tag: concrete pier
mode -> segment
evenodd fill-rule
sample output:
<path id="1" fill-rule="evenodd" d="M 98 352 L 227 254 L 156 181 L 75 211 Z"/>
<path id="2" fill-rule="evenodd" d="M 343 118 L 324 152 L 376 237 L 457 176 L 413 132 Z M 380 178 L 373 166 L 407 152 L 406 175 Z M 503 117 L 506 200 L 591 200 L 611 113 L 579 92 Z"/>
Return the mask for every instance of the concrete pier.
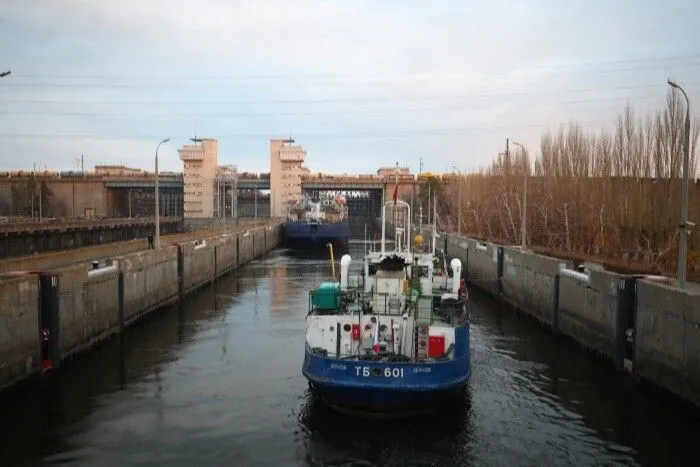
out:
<path id="1" fill-rule="evenodd" d="M 62 362 L 88 350 L 99 342 L 119 333 L 142 317 L 163 306 L 176 302 L 185 295 L 277 247 L 280 243 L 281 225 L 275 222 L 184 240 L 162 244 L 161 250 L 141 250 L 113 256 L 95 267 L 83 258 L 76 264 L 67 265 L 54 257 L 51 263 L 61 265 L 33 271 L 4 271 L 0 278 L 0 391 L 39 374 L 48 360 L 55 370 Z M 42 330 L 48 333 L 48 341 L 42 343 Z M 75 255 L 80 250 L 65 253 Z"/>

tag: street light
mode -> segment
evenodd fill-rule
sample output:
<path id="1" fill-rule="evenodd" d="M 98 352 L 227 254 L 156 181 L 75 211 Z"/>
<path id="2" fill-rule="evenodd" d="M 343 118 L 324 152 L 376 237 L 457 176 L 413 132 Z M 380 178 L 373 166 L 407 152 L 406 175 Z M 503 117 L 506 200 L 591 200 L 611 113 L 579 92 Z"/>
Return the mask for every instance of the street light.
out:
<path id="1" fill-rule="evenodd" d="M 158 159 L 158 150 L 161 145 L 171 140 L 169 138 L 165 138 L 158 144 L 155 153 L 155 249 L 158 250 L 160 249 L 160 226 L 159 203 L 159 182 Z"/>
<path id="2" fill-rule="evenodd" d="M 677 272 L 678 288 L 685 288 L 686 282 L 687 232 L 688 227 L 694 225 L 688 221 L 687 215 L 689 168 L 690 132 L 690 106 L 688 97 L 684 89 L 668 78 L 667 83 L 674 88 L 680 90 L 685 98 L 686 102 L 685 140 L 684 144 L 683 167 L 680 195 L 680 209 L 678 259 Z"/>
<path id="3" fill-rule="evenodd" d="M 458 202 L 458 221 L 457 236 L 460 237 L 461 235 L 462 209 L 461 211 L 462 201 L 462 189 L 463 179 L 461 170 L 454 165 L 452 167 L 458 172 L 459 176 Z"/>
<path id="4" fill-rule="evenodd" d="M 523 199 L 522 204 L 521 227 L 521 250 L 526 251 L 527 227 L 526 221 L 527 217 L 527 179 L 529 175 L 529 165 L 527 157 L 527 149 L 521 144 L 517 142 L 513 141 L 513 144 L 521 148 L 524 155 L 525 171 L 523 175 Z"/>

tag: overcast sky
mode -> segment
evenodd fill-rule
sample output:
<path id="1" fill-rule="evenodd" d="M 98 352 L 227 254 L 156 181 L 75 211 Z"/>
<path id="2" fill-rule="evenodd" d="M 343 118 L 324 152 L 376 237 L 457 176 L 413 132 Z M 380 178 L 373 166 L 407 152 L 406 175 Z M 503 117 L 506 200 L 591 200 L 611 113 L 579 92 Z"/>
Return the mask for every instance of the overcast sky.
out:
<path id="1" fill-rule="evenodd" d="M 663 105 L 667 76 L 677 79 L 695 102 L 700 102 L 700 0 L 632 1 L 544 1 L 294 0 L 119 0 L 0 0 L 0 72 L 10 68 L 13 74 L 0 80 L 0 167 L 15 169 L 31 167 L 34 162 L 56 169 L 74 169 L 82 153 L 87 168 L 99 164 L 121 164 L 152 169 L 155 145 L 168 135 L 173 141 L 160 149 L 161 170 L 182 170 L 175 150 L 195 135 L 219 139 L 219 163 L 237 164 L 243 170 L 269 170 L 269 138 L 293 136 L 308 152 L 307 165 L 314 171 L 373 173 L 381 165 L 407 164 L 416 172 L 421 157 L 426 171 L 442 171 L 454 164 L 465 171 L 488 163 L 504 148 L 506 137 L 520 141 L 537 153 L 541 133 L 575 119 L 593 130 L 610 124 L 628 101 L 642 112 Z"/>

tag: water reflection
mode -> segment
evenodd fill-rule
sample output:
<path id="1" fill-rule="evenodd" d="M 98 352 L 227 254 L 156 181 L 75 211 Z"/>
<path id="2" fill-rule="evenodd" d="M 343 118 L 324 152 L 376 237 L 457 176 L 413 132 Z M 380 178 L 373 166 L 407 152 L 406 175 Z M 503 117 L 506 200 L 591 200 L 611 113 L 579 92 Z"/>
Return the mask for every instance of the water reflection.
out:
<path id="1" fill-rule="evenodd" d="M 512 311 L 488 312 L 490 300 L 475 292 L 470 298 L 477 311 L 474 315 L 477 342 L 474 358 L 479 366 L 480 390 L 493 395 L 503 388 L 505 401 L 512 406 L 526 407 L 539 422 L 532 427 L 533 432 L 544 433 L 543 427 L 557 427 L 558 433 L 551 434 L 561 441 L 575 442 L 568 454 L 577 453 L 581 462 L 590 462 L 596 458 L 624 464 L 649 463 L 656 465 L 668 465 L 669 459 L 664 453 L 684 452 L 700 434 L 700 425 L 694 420 L 670 408 L 661 400 L 650 397 L 639 391 L 628 375 L 612 371 L 607 364 L 594 359 L 566 340 L 558 339 L 536 326 L 529 320 Z M 663 443 L 659 443 L 659 437 L 664 437 Z"/>
<path id="2" fill-rule="evenodd" d="M 371 420 L 340 414 L 324 405 L 307 390 L 297 417 L 302 429 L 303 435 L 300 440 L 300 454 L 309 465 L 443 465 L 448 458 L 451 465 L 472 465 L 474 461 L 471 445 L 473 427 L 471 421 L 473 417 L 470 389 L 466 389 L 461 399 L 438 413 L 413 419 L 401 420 Z"/>

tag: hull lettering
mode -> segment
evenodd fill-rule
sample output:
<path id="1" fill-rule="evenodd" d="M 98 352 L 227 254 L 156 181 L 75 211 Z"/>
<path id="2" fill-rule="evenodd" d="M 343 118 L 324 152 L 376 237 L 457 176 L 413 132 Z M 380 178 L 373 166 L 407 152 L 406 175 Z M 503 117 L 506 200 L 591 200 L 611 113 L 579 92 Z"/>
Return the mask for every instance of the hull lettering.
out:
<path id="1" fill-rule="evenodd" d="M 382 376 L 388 378 L 404 378 L 404 368 L 393 368 L 387 367 L 383 369 L 377 368 L 372 368 L 368 366 L 355 366 L 356 376 L 368 377 L 373 376 Z"/>

